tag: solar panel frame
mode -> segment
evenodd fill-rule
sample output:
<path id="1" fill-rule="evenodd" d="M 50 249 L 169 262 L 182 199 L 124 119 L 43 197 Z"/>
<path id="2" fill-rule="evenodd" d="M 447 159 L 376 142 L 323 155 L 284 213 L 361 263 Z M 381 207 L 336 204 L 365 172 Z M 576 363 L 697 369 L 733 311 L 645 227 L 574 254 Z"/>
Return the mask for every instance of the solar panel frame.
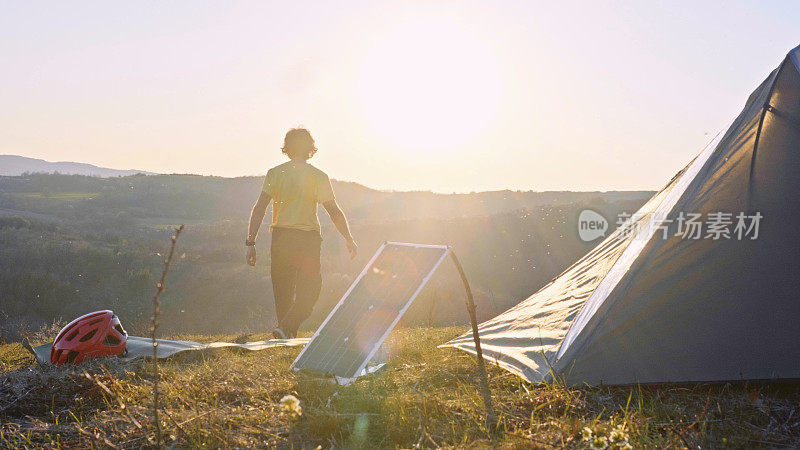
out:
<path id="1" fill-rule="evenodd" d="M 327 327 L 340 309 L 347 304 L 348 300 L 353 292 L 360 284 L 368 272 L 389 247 L 407 247 L 437 249 L 441 250 L 441 254 L 432 256 L 429 261 L 435 261 L 427 272 L 419 272 L 415 278 L 424 273 L 415 290 L 412 284 L 408 291 L 414 291 L 403 302 L 401 307 L 394 313 L 394 317 L 374 343 L 365 357 L 361 359 L 362 351 L 353 355 L 360 357 L 354 361 L 360 361 L 355 371 L 348 370 L 346 374 L 333 374 L 340 383 L 348 384 L 364 373 L 365 369 L 389 334 L 422 290 L 442 262 L 450 253 L 450 247 L 445 245 L 421 244 L 416 244 L 396 242 L 384 242 L 376 252 L 320 326 L 292 364 L 292 370 L 297 371 L 306 369 L 314 371 L 313 368 L 303 367 L 307 357 L 306 353 L 311 349 L 316 350 L 318 346 L 315 341 L 325 332 Z M 334 370 L 349 349 L 341 346 L 342 353 L 338 354 L 339 358 L 330 368 Z M 329 347 L 324 358 L 328 358 L 328 353 L 337 348 L 335 343 Z M 354 307 L 358 307 L 357 302 Z M 388 306 L 398 306 L 398 304 Z M 326 375 L 331 373 L 326 371 Z"/>
<path id="2" fill-rule="evenodd" d="M 317 329 L 313 335 L 309 343 L 313 342 L 319 335 L 337 311 L 343 304 L 350 294 L 366 273 L 378 257 L 383 251 L 387 244 L 385 241 L 378 249 L 353 282 L 322 323 Z M 290 367 L 294 369 L 296 364 L 309 348 L 308 342 L 303 348 L 300 353 Z"/>

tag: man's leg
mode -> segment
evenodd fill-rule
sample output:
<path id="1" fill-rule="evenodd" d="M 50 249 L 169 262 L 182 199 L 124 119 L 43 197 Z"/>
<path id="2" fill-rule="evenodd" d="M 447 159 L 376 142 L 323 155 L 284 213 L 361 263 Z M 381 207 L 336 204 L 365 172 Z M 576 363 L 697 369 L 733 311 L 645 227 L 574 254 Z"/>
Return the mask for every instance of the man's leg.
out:
<path id="1" fill-rule="evenodd" d="M 297 269 L 297 277 L 294 303 L 284 322 L 286 327 L 283 331 L 295 336 L 300 326 L 311 314 L 320 294 L 322 280 L 320 270 L 320 256 L 321 238 L 315 232 L 302 232 L 301 239 L 295 241 L 296 246 L 295 261 Z"/>
<path id="2" fill-rule="evenodd" d="M 278 326 L 282 328 L 287 315 L 291 308 L 294 300 L 294 294 L 297 275 L 297 269 L 292 263 L 292 253 L 293 251 L 291 239 L 286 235 L 286 230 L 274 229 L 272 234 L 271 255 L 271 280 L 272 280 Z"/>

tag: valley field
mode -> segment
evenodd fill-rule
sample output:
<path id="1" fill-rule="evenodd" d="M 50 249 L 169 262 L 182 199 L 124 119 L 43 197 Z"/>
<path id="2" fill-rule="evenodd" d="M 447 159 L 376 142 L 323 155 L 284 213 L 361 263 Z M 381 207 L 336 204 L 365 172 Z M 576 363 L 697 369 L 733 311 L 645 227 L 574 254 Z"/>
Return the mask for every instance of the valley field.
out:
<path id="1" fill-rule="evenodd" d="M 227 178 L 186 175 L 143 175 L 114 178 L 37 174 L 0 178 L 0 340 L 15 341 L 56 320 L 67 321 L 96 309 L 113 309 L 134 336 L 147 332 L 151 298 L 174 225 L 186 224 L 163 298 L 162 328 L 165 332 L 202 334 L 264 332 L 275 324 L 269 262 L 269 210 L 258 240 L 259 262 L 255 269 L 246 265 L 244 241 L 249 213 L 263 181 L 261 177 Z M 651 195 L 647 192 L 524 192 L 506 191 L 457 194 L 376 191 L 354 183 L 333 181 L 337 198 L 348 217 L 361 251 L 352 262 L 324 212 L 319 212 L 323 228 L 323 291 L 313 316 L 304 327 L 315 330 L 383 240 L 452 245 L 460 257 L 476 294 L 479 319 L 486 320 L 530 295 L 597 244 L 579 240 L 576 221 L 580 211 L 589 207 L 604 214 L 612 223 L 619 212 L 634 212 Z M 447 264 L 441 268 L 404 318 L 405 325 L 443 325 L 466 324 L 462 288 L 455 269 Z M 226 315 L 217 313 L 224 306 Z"/>

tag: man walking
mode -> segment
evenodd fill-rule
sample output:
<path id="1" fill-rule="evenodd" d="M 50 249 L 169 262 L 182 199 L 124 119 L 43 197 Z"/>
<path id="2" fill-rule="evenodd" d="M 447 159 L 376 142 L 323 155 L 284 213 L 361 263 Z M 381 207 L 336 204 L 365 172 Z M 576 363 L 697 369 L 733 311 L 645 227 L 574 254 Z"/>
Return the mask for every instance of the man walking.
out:
<path id="1" fill-rule="evenodd" d="M 310 132 L 302 127 L 287 131 L 282 151 L 291 160 L 268 170 L 261 194 L 252 208 L 246 242 L 247 250 L 247 263 L 254 267 L 256 263 L 255 239 L 269 203 L 273 201 L 272 218 L 270 229 L 272 234 L 271 249 L 271 274 L 278 325 L 273 331 L 274 338 L 294 338 L 303 321 L 309 317 L 321 291 L 320 257 L 321 237 L 316 204 L 322 204 L 339 233 L 345 238 L 348 251 L 353 259 L 357 254 L 357 246 L 351 235 L 346 218 L 336 201 L 329 178 L 324 172 L 307 162 L 318 151 Z"/>

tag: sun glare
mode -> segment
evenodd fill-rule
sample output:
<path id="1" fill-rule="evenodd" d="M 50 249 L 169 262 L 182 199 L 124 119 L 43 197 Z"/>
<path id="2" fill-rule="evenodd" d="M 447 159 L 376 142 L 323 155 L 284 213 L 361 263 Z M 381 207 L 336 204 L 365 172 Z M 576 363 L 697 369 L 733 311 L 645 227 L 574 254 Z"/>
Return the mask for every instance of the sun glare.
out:
<path id="1" fill-rule="evenodd" d="M 413 21 L 399 26 L 376 40 L 364 61 L 358 81 L 358 88 L 364 112 L 377 133 L 402 149 L 444 152 L 458 148 L 477 136 L 487 127 L 497 111 L 501 96 L 502 80 L 498 65 L 489 47 L 479 38 L 457 23 Z"/>

